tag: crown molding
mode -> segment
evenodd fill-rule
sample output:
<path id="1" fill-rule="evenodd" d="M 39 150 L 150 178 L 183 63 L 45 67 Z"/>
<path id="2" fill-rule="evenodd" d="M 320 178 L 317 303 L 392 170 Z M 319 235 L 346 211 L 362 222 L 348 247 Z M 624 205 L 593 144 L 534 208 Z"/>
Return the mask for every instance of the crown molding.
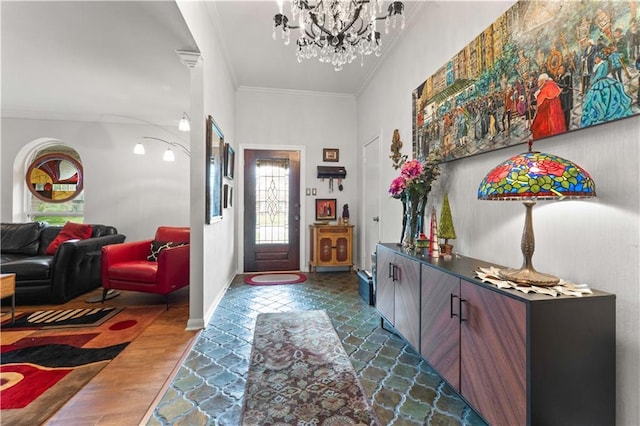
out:
<path id="1" fill-rule="evenodd" d="M 189 68 L 193 68 L 197 65 L 201 58 L 201 54 L 198 52 L 184 51 L 180 50 L 176 50 L 176 52 L 180 58 L 181 62 Z"/>

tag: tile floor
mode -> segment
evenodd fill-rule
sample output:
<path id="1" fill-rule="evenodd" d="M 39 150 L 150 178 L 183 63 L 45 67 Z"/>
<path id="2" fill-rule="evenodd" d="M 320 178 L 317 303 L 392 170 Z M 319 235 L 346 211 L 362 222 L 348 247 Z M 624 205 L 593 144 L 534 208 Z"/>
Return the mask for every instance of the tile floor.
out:
<path id="1" fill-rule="evenodd" d="M 224 296 L 209 325 L 202 332 L 150 419 L 147 425 L 239 425 L 245 379 L 249 363 L 255 318 L 260 313 L 320 309 L 326 310 L 332 321 L 382 425 L 485 425 L 478 415 L 465 404 L 401 338 L 380 326 L 380 318 L 376 310 L 361 299 L 358 293 L 358 280 L 356 275 L 348 272 L 327 272 L 308 275 L 308 281 L 299 284 L 275 286 L 252 286 L 244 284 L 242 275 L 238 275 Z"/>

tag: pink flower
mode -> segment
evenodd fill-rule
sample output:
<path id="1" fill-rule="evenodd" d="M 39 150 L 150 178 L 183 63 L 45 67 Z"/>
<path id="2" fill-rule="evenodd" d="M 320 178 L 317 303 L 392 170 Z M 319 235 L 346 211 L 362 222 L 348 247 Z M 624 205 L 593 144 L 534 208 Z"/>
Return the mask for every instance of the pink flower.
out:
<path id="1" fill-rule="evenodd" d="M 394 179 L 391 183 L 388 191 L 393 199 L 401 199 L 404 203 L 424 197 L 430 192 L 432 183 L 436 180 L 439 173 L 439 168 L 438 164 L 441 159 L 440 153 L 435 149 L 429 155 L 424 161 L 414 159 L 401 163 L 400 170 L 400 175 Z"/>
<path id="2" fill-rule="evenodd" d="M 422 174 L 424 170 L 424 166 L 420 161 L 416 160 L 411 160 L 404 163 L 401 169 L 401 175 L 406 177 L 408 179 L 414 179 L 418 177 Z"/>
<path id="3" fill-rule="evenodd" d="M 407 185 L 407 181 L 405 177 L 403 176 L 399 176 L 392 181 L 389 190 L 390 195 L 395 198 L 399 198 L 405 189 Z"/>

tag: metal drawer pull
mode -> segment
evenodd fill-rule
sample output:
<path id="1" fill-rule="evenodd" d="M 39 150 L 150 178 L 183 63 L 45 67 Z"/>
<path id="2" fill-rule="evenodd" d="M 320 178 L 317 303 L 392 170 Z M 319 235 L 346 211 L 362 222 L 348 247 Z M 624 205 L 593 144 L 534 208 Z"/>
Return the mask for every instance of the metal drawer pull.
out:
<path id="1" fill-rule="evenodd" d="M 463 303 L 467 303 L 467 300 L 465 299 L 460 298 L 460 322 L 463 322 L 468 320 L 468 318 L 463 318 L 462 315 L 462 305 Z"/>
<path id="2" fill-rule="evenodd" d="M 458 296 L 457 296 L 452 293 L 450 295 L 450 318 L 456 317 L 460 315 L 456 314 L 454 314 L 453 310 L 454 298 L 458 298 Z"/>

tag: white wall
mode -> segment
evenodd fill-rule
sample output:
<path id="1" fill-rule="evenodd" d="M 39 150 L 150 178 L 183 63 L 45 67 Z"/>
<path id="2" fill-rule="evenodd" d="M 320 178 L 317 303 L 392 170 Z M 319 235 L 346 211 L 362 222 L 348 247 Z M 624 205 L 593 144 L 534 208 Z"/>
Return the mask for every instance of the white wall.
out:
<path id="1" fill-rule="evenodd" d="M 343 205 L 349 204 L 350 222 L 354 224 L 354 241 L 357 241 L 358 227 L 358 201 L 357 184 L 359 180 L 359 166 L 356 129 L 355 97 L 351 96 L 302 92 L 241 88 L 236 93 L 237 140 L 241 148 L 245 146 L 260 149 L 260 145 L 268 148 L 283 147 L 305 147 L 301 157 L 301 192 L 302 215 L 300 227 L 301 239 L 300 267 L 304 271 L 308 266 L 309 255 L 308 238 L 308 225 L 315 221 L 315 198 L 337 198 L 337 216 L 341 216 Z M 348 175 L 343 181 L 344 191 L 338 191 L 338 183 L 334 179 L 334 190 L 330 192 L 328 178 L 323 181 L 317 178 L 317 165 L 334 166 L 344 166 Z M 323 148 L 339 148 L 339 162 L 322 162 Z M 305 188 L 317 188 L 317 196 L 306 196 Z M 241 253 L 239 259 L 239 272 L 243 267 L 243 258 Z M 243 241 L 241 228 L 238 241 Z M 241 195 L 241 188 L 236 187 L 237 194 Z M 354 260 L 360 259 L 354 251 Z M 242 224 L 242 216 L 237 219 Z M 241 244 L 238 251 L 244 250 Z"/>
<path id="2" fill-rule="evenodd" d="M 53 139 L 72 147 L 80 154 L 84 168 L 85 223 L 95 223 L 115 226 L 129 241 L 152 238 L 158 225 L 187 226 L 189 222 L 189 159 L 182 151 L 175 150 L 176 161 L 171 163 L 161 160 L 167 145 L 161 142 L 145 139 L 146 156 L 133 155 L 133 147 L 145 135 L 182 143 L 188 147 L 188 140 L 176 129 L 147 125 L 6 118 L 2 118 L 2 186 L 2 222 L 26 221 L 25 216 L 16 216 L 23 209 L 19 198 L 14 204 L 14 192 L 19 192 L 18 186 L 22 184 L 26 172 L 24 158 L 41 139 Z"/>
<path id="3" fill-rule="evenodd" d="M 212 20 L 208 8 L 212 5 L 207 2 L 177 1 L 178 6 L 200 50 L 202 58 L 199 64 L 191 72 L 191 98 L 190 115 L 192 122 L 190 135 L 192 151 L 191 174 L 191 219 L 192 239 L 190 278 L 190 318 L 188 327 L 195 328 L 202 327 L 208 322 L 224 292 L 236 273 L 235 212 L 235 207 L 223 210 L 223 219 L 205 226 L 205 120 L 208 115 L 212 116 L 224 134 L 225 142 L 237 149 L 235 134 L 235 85 L 215 29 L 217 25 Z"/>
<path id="4" fill-rule="evenodd" d="M 533 209 L 536 249 L 533 259 L 535 269 L 617 294 L 617 423 L 623 425 L 640 425 L 640 330 L 640 253 L 640 190 L 633 183 L 640 179 L 639 161 L 640 118 L 628 119 L 543 140 L 534 144 L 535 149 L 556 154 L 576 162 L 590 172 L 596 183 L 598 198 L 588 201 L 541 202 Z M 391 143 L 393 129 L 399 128 L 406 153 L 411 154 L 411 92 L 511 6 L 513 2 L 428 2 L 422 3 L 390 55 L 358 98 L 358 146 L 362 145 L 383 128 L 384 146 Z M 526 145 L 513 147 L 447 163 L 433 190 L 429 204 L 440 210 L 443 193 L 448 192 L 457 236 L 454 249 L 461 254 L 519 268 L 522 262 L 520 242 L 524 221 L 524 208 L 521 203 L 479 201 L 476 197 L 478 185 L 487 172 L 510 156 L 526 150 Z M 383 241 L 394 242 L 399 239 L 401 222 L 401 203 L 388 197 L 386 183 L 379 191 L 383 200 L 381 235 Z M 383 182 L 390 183 L 397 173 L 389 160 L 382 163 Z"/>

